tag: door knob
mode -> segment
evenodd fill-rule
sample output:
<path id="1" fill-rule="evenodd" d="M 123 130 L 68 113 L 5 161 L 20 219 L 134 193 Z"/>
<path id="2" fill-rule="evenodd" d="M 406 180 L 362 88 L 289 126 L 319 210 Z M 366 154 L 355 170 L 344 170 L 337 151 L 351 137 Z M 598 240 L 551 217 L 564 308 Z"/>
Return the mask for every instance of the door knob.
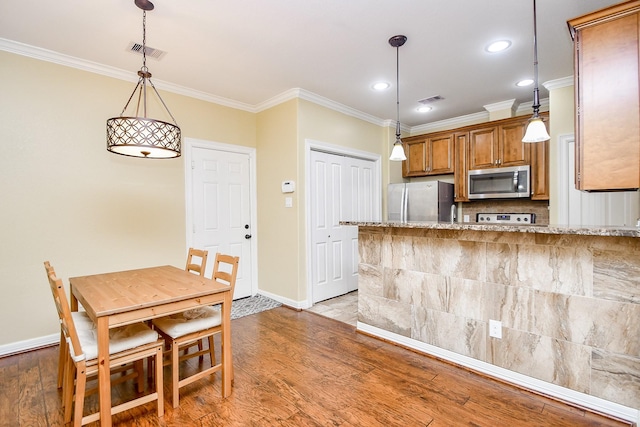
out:
<path id="1" fill-rule="evenodd" d="M 249 239 L 253 236 L 249 235 L 251 234 L 247 234 L 243 237 L 245 237 L 245 239 Z"/>

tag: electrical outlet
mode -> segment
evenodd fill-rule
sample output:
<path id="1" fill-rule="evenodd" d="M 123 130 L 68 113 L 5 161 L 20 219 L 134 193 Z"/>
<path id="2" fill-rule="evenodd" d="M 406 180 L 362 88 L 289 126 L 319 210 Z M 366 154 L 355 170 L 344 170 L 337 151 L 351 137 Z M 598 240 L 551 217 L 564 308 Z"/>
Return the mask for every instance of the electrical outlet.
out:
<path id="1" fill-rule="evenodd" d="M 470 216 L 468 215 L 464 215 L 463 218 L 463 222 L 467 223 L 470 222 Z"/>
<path id="2" fill-rule="evenodd" d="M 489 333 L 490 337 L 492 337 L 500 339 L 502 338 L 502 326 L 500 321 L 494 320 L 490 320 L 489 323 Z"/>

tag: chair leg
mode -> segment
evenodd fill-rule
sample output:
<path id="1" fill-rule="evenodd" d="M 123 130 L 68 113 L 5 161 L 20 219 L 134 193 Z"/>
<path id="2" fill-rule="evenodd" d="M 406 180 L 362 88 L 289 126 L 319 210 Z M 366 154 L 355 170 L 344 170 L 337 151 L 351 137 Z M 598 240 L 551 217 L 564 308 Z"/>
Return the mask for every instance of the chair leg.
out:
<path id="1" fill-rule="evenodd" d="M 203 339 L 202 339 L 198 341 L 198 351 L 201 353 L 204 347 L 203 343 L 204 343 Z M 201 362 L 205 359 L 202 358 L 204 357 L 202 353 L 199 357 L 199 361 Z"/>
<path id="2" fill-rule="evenodd" d="M 215 336 L 211 335 L 208 338 L 209 350 L 211 366 L 215 366 L 216 362 L 215 351 L 214 337 Z"/>
<path id="3" fill-rule="evenodd" d="M 144 362 L 143 359 L 141 359 L 134 362 L 134 368 L 136 372 L 137 376 L 137 391 L 140 393 L 144 392 L 145 388 Z"/>
<path id="4" fill-rule="evenodd" d="M 158 417 L 163 417 L 164 413 L 164 396 L 163 392 L 164 388 L 163 381 L 163 347 L 158 347 L 155 359 L 155 389 L 158 395 L 157 405 L 158 413 Z"/>
<path id="5" fill-rule="evenodd" d="M 82 423 L 84 404 L 84 400 L 86 388 L 86 368 L 84 362 L 82 362 L 78 365 L 77 369 L 75 393 L 76 399 L 75 397 L 74 419 L 73 421 L 74 427 L 81 427 Z"/>
<path id="6" fill-rule="evenodd" d="M 67 344 L 63 332 L 61 332 L 60 339 L 59 357 L 58 364 L 58 370 L 57 387 L 59 388 L 63 387 L 65 365 L 68 354 Z"/>
<path id="7" fill-rule="evenodd" d="M 172 371 L 172 376 L 171 380 L 172 384 L 172 393 L 173 407 L 176 408 L 179 406 L 179 345 L 173 340 L 171 344 L 171 355 L 172 359 L 171 363 Z"/>
<path id="8" fill-rule="evenodd" d="M 63 372 L 64 370 L 63 392 L 63 396 L 64 418 L 65 424 L 71 423 L 72 418 L 72 414 L 74 390 L 74 386 L 75 372 L 76 368 L 74 363 L 71 358 L 67 355 L 64 361 L 64 365 Z"/>

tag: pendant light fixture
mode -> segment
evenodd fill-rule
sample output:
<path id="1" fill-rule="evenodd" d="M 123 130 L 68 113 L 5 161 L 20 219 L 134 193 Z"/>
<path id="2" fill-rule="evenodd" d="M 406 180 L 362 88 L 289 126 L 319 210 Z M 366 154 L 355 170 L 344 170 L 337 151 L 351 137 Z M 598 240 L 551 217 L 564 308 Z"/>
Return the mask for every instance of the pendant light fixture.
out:
<path id="1" fill-rule="evenodd" d="M 402 161 L 406 160 L 404 149 L 400 136 L 399 104 L 399 48 L 405 44 L 407 37 L 403 35 L 397 35 L 389 38 L 389 43 L 391 46 L 396 48 L 397 54 L 397 58 L 396 62 L 397 68 L 397 80 L 396 84 L 397 96 L 397 111 L 396 134 L 396 138 L 390 157 L 390 161 Z"/>
<path id="2" fill-rule="evenodd" d="M 160 96 L 151 79 L 152 75 L 146 65 L 146 12 L 154 9 L 154 4 L 147 0 L 134 0 L 136 6 L 143 10 L 143 45 L 142 49 L 143 59 L 143 66 L 138 72 L 139 80 L 130 97 L 123 109 L 119 117 L 107 119 L 107 150 L 113 153 L 134 157 L 151 158 L 173 158 L 181 156 L 181 131 L 177 124 L 175 119 Z M 150 86 L 162 105 L 173 121 L 173 124 L 147 117 L 147 87 Z M 124 115 L 127 109 L 137 91 L 138 91 L 137 101 L 134 116 Z"/>
<path id="3" fill-rule="evenodd" d="M 524 143 L 534 143 L 541 142 L 551 139 L 544 123 L 539 115 L 540 102 L 539 98 L 538 79 L 538 69 L 537 46 L 537 33 L 536 10 L 536 0 L 533 0 L 533 12 L 534 34 L 534 93 L 533 106 L 533 115 L 528 124 L 525 135 L 522 140 Z"/>

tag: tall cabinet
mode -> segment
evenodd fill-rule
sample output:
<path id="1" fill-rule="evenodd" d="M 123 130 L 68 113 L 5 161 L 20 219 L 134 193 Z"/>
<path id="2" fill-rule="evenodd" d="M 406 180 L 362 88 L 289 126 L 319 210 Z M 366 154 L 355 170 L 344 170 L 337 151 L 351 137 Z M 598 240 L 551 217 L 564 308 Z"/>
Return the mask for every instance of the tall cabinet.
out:
<path id="1" fill-rule="evenodd" d="M 575 124 L 576 142 L 575 160 L 576 170 L 575 183 L 578 190 L 597 191 L 635 189 L 640 187 L 640 94 L 639 73 L 640 47 L 639 42 L 640 20 L 640 1 L 636 0 L 618 4 L 568 21 L 569 28 L 574 41 L 576 120 Z"/>

